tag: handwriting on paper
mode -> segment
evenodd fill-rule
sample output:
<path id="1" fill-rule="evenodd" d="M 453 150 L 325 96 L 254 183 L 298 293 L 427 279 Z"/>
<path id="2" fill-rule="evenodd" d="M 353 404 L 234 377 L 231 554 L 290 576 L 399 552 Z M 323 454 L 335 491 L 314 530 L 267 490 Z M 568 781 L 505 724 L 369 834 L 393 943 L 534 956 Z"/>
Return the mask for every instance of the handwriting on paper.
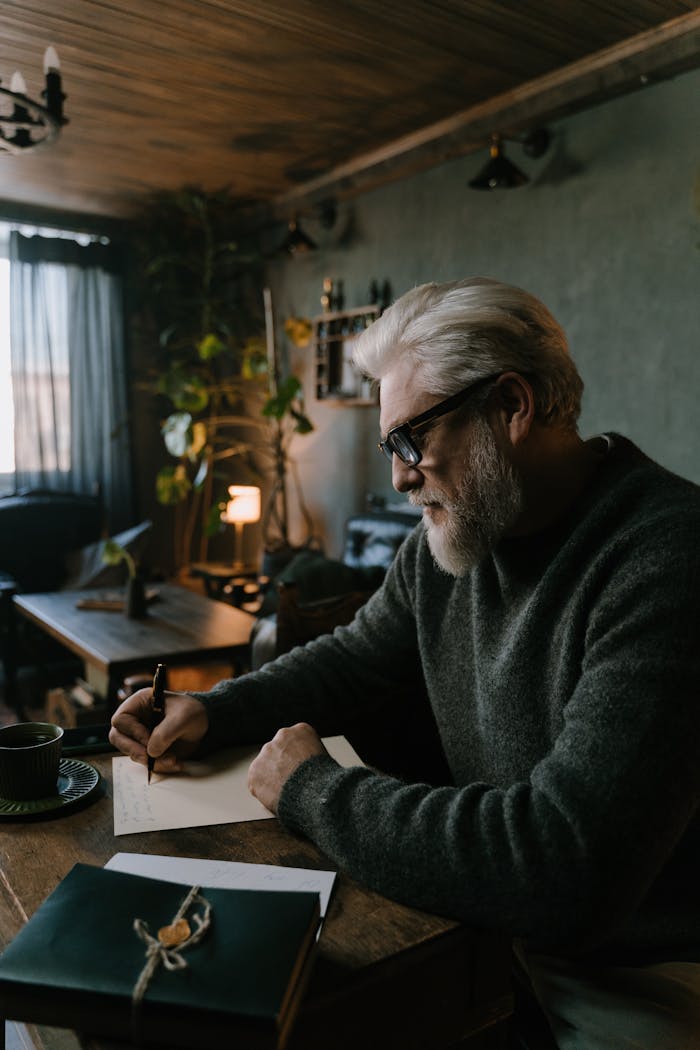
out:
<path id="1" fill-rule="evenodd" d="M 147 779 L 144 767 L 138 766 L 130 760 L 113 759 L 112 766 L 115 834 L 127 833 L 116 828 L 134 830 L 157 830 L 159 826 L 152 802 L 154 797 L 144 792 L 139 781 Z M 135 775 L 138 770 L 139 775 Z"/>
<path id="2" fill-rule="evenodd" d="M 249 792 L 247 784 L 248 770 L 258 748 L 239 747 L 224 750 L 199 763 L 190 763 L 183 773 L 159 776 L 155 774 L 149 786 L 145 767 L 123 756 L 112 759 L 115 835 L 229 823 L 247 820 L 269 819 L 273 815 Z M 330 753 L 341 765 L 350 766 L 363 764 L 344 737 L 325 738 L 324 743 Z"/>

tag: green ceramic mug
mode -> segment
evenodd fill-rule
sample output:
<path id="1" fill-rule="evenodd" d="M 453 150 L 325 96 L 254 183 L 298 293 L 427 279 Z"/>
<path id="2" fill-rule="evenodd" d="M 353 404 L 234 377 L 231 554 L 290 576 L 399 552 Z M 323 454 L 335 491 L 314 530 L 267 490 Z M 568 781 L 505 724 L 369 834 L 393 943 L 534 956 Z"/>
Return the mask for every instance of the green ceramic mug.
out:
<path id="1" fill-rule="evenodd" d="M 32 800 L 46 798 L 56 794 L 62 746 L 63 728 L 49 723 L 29 722 L 10 725 L 0 729 L 0 798 L 11 800 Z"/>

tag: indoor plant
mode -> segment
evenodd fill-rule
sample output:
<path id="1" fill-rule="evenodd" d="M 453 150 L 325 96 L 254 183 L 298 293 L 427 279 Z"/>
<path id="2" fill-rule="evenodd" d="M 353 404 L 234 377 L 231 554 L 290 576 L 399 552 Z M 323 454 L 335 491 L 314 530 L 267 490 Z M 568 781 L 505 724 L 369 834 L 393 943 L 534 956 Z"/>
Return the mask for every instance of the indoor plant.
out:
<path id="1" fill-rule="evenodd" d="M 207 557 L 209 538 L 221 528 L 220 516 L 230 482 L 271 478 L 271 490 L 263 523 L 264 544 L 271 548 L 289 544 L 287 484 L 290 469 L 289 446 L 292 435 L 313 429 L 304 411 L 301 383 L 293 376 L 281 376 L 278 358 L 263 338 L 262 258 L 251 235 L 241 234 L 248 221 L 246 209 L 225 191 L 208 193 L 192 186 L 173 193 L 160 193 L 150 198 L 134 226 L 133 240 L 138 280 L 134 314 L 138 341 L 158 348 L 145 381 L 158 394 L 167 414 L 160 430 L 172 460 L 157 473 L 156 490 L 158 501 L 176 508 L 175 568 Z M 300 504 L 310 536 L 310 521 L 300 498 Z"/>

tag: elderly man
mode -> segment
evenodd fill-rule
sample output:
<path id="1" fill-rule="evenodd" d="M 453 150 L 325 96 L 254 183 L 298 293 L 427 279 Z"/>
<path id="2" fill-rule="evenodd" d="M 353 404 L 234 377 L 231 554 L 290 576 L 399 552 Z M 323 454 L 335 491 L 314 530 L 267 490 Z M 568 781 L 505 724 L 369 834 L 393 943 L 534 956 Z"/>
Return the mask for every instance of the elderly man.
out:
<path id="1" fill-rule="evenodd" d="M 172 696 L 166 720 L 150 736 L 143 723 L 147 691 L 126 700 L 113 719 L 112 741 L 139 762 L 151 753 L 162 770 L 176 769 L 183 754 L 226 743 L 267 741 L 250 768 L 249 789 L 289 827 L 309 837 L 345 870 L 387 896 L 480 926 L 509 931 L 560 1047 L 617 1050 L 623 1046 L 663 1050 L 700 1047 L 700 759 L 700 489 L 657 466 L 621 435 L 578 436 L 577 425 L 582 385 L 558 323 L 538 300 L 521 290 L 484 278 L 416 288 L 401 298 L 357 340 L 357 362 L 381 386 L 381 450 L 391 462 L 394 487 L 423 508 L 423 519 L 402 547 L 382 586 L 350 624 L 240 679 L 222 682 L 209 693 Z M 368 768 L 341 769 L 324 750 L 318 735 L 340 731 L 359 711 L 370 725 L 378 709 L 388 710 L 402 723 L 418 682 L 427 693 L 453 781 L 448 785 L 406 783 Z"/>

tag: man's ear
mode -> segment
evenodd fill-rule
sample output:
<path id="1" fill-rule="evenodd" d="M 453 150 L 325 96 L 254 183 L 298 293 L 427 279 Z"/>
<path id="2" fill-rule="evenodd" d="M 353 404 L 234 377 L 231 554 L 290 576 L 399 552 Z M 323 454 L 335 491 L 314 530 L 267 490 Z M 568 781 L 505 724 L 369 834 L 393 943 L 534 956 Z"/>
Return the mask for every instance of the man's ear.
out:
<path id="1" fill-rule="evenodd" d="M 528 381 L 517 372 L 505 372 L 499 378 L 493 393 L 492 408 L 494 415 L 493 422 L 514 449 L 528 437 L 535 417 L 535 402 L 533 389 Z"/>

